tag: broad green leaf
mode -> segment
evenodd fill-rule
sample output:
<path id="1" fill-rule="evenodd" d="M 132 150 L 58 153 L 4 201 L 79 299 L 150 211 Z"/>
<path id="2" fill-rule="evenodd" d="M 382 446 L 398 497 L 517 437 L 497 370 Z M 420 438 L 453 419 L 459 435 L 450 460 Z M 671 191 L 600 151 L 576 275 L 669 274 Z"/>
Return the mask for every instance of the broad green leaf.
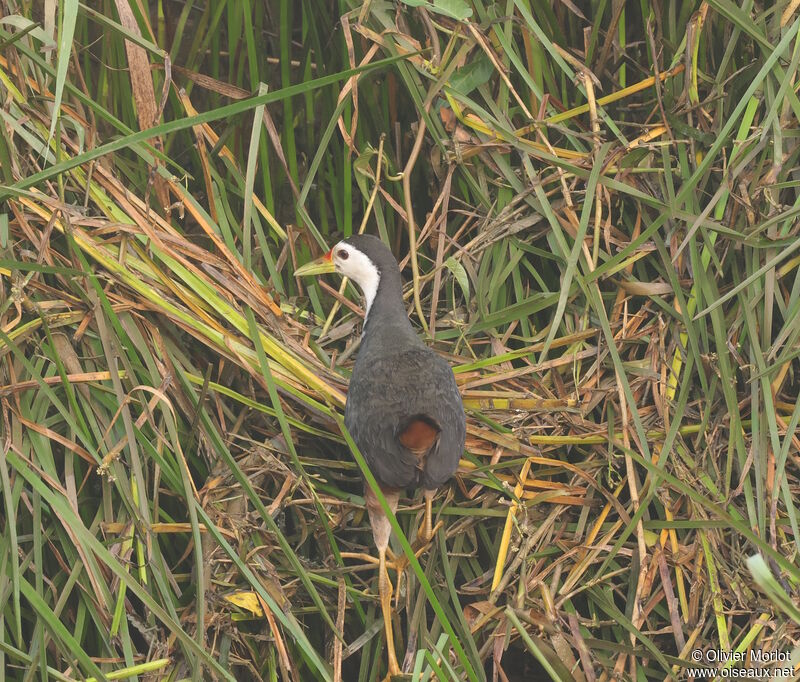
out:
<path id="1" fill-rule="evenodd" d="M 451 256 L 445 261 L 445 265 L 453 274 L 462 290 L 466 301 L 468 302 L 470 293 L 469 280 L 466 270 L 460 262 Z"/>
<path id="2" fill-rule="evenodd" d="M 472 10 L 464 0 L 433 0 L 430 3 L 425 0 L 400 0 L 405 4 L 412 7 L 422 7 L 432 12 L 440 14 L 462 21 L 467 19 L 472 16 Z"/>
<path id="3" fill-rule="evenodd" d="M 451 77 L 448 82 L 448 87 L 455 91 L 463 96 L 469 95 L 474 89 L 488 82 L 491 77 L 495 72 L 495 68 L 489 59 L 485 55 L 481 55 L 457 70 Z"/>

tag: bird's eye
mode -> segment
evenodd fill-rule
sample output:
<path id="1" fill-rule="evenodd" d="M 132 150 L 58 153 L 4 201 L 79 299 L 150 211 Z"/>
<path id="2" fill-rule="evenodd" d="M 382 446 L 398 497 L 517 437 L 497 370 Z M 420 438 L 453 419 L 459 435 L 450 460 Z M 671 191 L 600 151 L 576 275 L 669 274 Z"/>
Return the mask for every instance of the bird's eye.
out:
<path id="1" fill-rule="evenodd" d="M 347 260 L 349 256 L 349 254 L 346 250 L 342 249 L 343 250 L 339 250 L 337 256 L 342 260 Z"/>

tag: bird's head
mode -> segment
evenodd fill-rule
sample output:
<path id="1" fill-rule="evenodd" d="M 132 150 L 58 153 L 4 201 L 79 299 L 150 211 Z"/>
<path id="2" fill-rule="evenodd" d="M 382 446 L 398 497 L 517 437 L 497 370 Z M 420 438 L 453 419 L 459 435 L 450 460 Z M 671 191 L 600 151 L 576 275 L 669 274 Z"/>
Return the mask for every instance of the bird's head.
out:
<path id="1" fill-rule="evenodd" d="M 388 247 L 379 238 L 369 235 L 358 235 L 338 242 L 329 252 L 317 259 L 302 266 L 295 271 L 295 276 L 315 275 L 336 272 L 353 280 L 359 287 L 365 296 L 367 314 L 377 292 L 382 274 L 392 269 L 398 271 L 397 263 Z"/>

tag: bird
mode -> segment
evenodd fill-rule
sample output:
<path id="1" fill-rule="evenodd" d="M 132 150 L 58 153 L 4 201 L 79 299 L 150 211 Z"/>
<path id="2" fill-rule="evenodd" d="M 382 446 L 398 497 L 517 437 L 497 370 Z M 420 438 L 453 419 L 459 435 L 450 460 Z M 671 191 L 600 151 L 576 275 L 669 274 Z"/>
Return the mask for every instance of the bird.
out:
<path id="1" fill-rule="evenodd" d="M 345 425 L 376 480 L 392 512 L 396 511 L 401 492 L 410 488 L 422 488 L 425 501 L 425 521 L 417 536 L 425 543 L 429 543 L 435 531 L 432 525 L 432 502 L 438 488 L 447 482 L 455 472 L 465 447 L 466 419 L 463 404 L 453 371 L 448 362 L 426 345 L 412 327 L 403 301 L 401 272 L 397 261 L 391 251 L 377 236 L 355 235 L 338 242 L 326 254 L 296 270 L 295 276 L 315 275 L 336 272 L 354 281 L 363 293 L 365 313 L 361 340 L 348 389 L 344 419 Z M 392 636 L 391 601 L 393 589 L 388 576 L 386 556 L 392 527 L 371 487 L 365 482 L 365 501 L 378 554 L 379 590 L 387 647 L 389 677 L 400 674 Z"/>

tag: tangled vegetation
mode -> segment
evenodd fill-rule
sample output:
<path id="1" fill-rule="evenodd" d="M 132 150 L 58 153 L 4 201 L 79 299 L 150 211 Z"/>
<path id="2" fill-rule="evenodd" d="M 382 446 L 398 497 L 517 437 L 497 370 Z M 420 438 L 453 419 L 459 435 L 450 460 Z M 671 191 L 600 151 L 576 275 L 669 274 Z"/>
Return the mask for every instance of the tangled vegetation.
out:
<path id="1" fill-rule="evenodd" d="M 422 336 L 454 366 L 468 414 L 467 446 L 457 476 L 433 503 L 442 526 L 429 550 L 410 563 L 397 594 L 396 645 L 413 680 L 686 680 L 696 650 L 783 652 L 797 662 L 800 527 L 796 505 L 800 459 L 800 264 L 799 3 L 500 0 L 109 2 L 0 0 L 0 533 L 0 667 L 7 679 L 377 680 L 386 673 L 375 566 L 358 555 L 374 552 L 362 498 L 362 462 L 349 449 L 340 418 L 363 315 L 357 290 L 336 280 L 298 281 L 293 270 L 343 237 L 364 230 L 381 236 L 402 262 L 410 317 Z M 407 553 L 422 514 L 421 498 L 401 501 L 394 553 Z"/>

